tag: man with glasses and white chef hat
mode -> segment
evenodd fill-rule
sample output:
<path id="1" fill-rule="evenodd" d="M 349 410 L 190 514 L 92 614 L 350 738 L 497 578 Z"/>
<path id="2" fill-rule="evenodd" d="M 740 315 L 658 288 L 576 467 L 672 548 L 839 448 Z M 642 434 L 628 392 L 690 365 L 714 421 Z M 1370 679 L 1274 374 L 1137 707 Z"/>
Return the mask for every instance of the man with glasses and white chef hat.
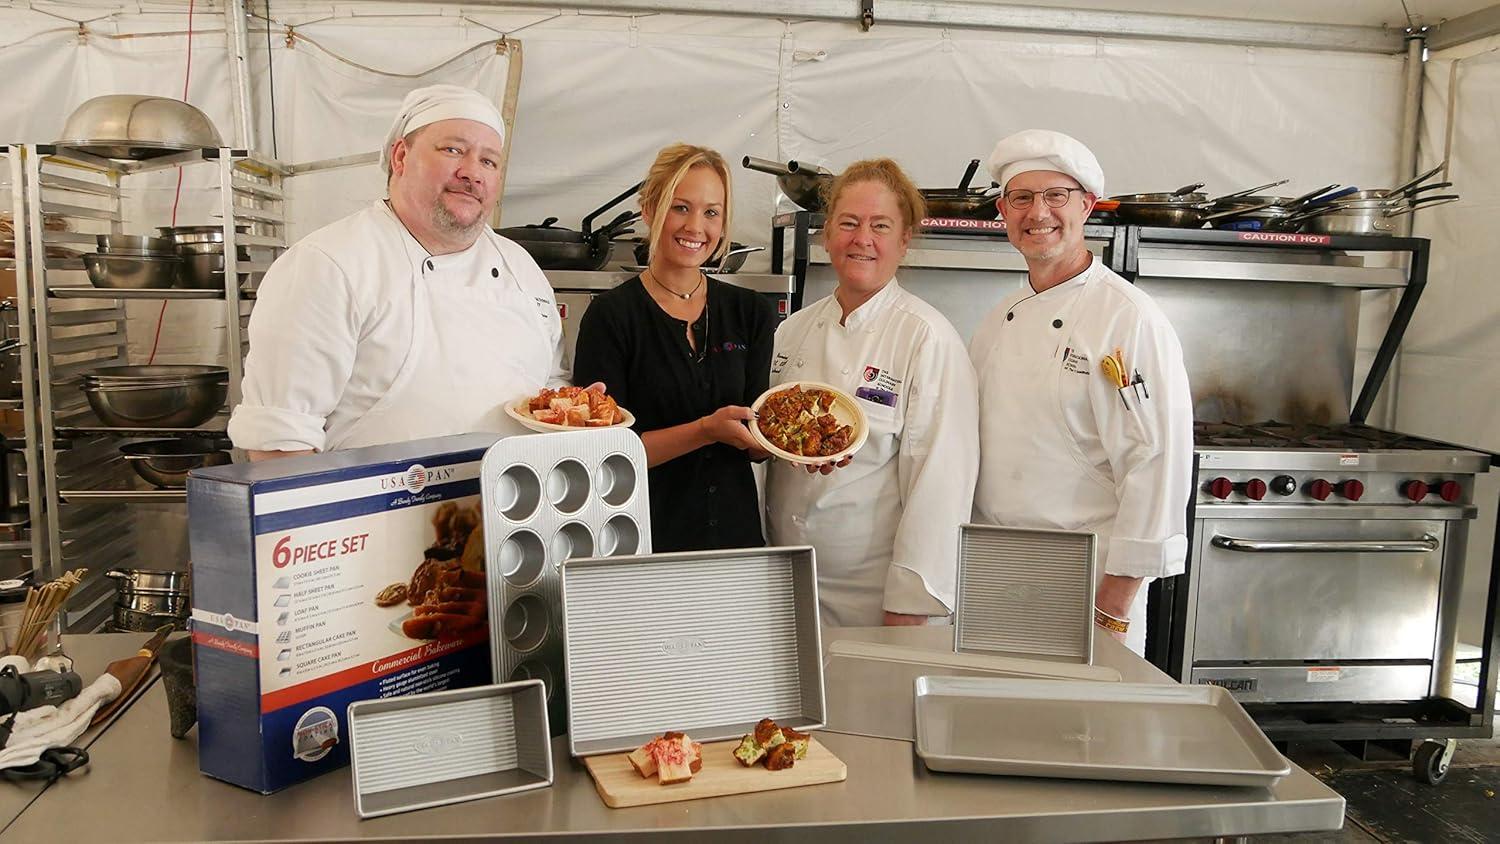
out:
<path id="1" fill-rule="evenodd" d="M 981 461 L 975 501 L 975 520 L 1009 527 L 1058 529 L 1096 533 L 1103 576 L 1095 590 L 1095 622 L 1141 654 L 1145 641 L 1145 585 L 1150 579 L 1182 573 L 1187 549 L 1186 510 L 1192 483 L 1192 403 L 1179 340 L 1163 313 L 1144 293 L 1101 264 L 1084 245 L 1084 224 L 1104 188 L 1103 172 L 1093 153 L 1075 138 L 1050 130 L 1025 130 L 998 141 L 988 169 L 1003 191 L 998 203 L 1010 240 L 1027 260 L 1028 282 L 988 314 L 971 340 L 970 353 L 979 380 Z"/>
<path id="2" fill-rule="evenodd" d="M 438 84 L 412 91 L 405 99 L 382 148 L 381 162 L 388 178 L 387 197 L 296 242 L 266 273 L 250 323 L 242 403 L 234 409 L 228 430 L 234 444 L 258 459 L 380 444 L 475 431 L 514 433 L 522 430 L 504 414 L 505 403 L 567 381 L 561 366 L 562 329 L 550 284 L 528 252 L 489 229 L 489 218 L 499 198 L 504 124 L 494 102 L 470 88 Z"/>

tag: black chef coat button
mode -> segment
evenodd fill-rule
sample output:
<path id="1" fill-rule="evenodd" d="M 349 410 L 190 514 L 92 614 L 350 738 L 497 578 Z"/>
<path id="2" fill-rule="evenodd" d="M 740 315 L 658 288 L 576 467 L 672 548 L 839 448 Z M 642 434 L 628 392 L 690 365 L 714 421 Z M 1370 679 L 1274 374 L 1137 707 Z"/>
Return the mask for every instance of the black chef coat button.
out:
<path id="1" fill-rule="evenodd" d="M 430 270 L 436 269 L 432 261 L 428 260 L 426 263 L 426 269 Z"/>
<path id="2" fill-rule="evenodd" d="M 500 274 L 498 268 L 492 268 L 492 278 L 498 278 Z"/>
<path id="3" fill-rule="evenodd" d="M 1061 319 L 1053 319 L 1052 325 L 1054 328 L 1059 329 L 1064 325 Z"/>
<path id="4" fill-rule="evenodd" d="M 707 490 L 709 494 L 716 493 L 717 489 L 717 485 L 710 485 Z"/>
<path id="5" fill-rule="evenodd" d="M 1008 312 L 1006 315 L 1006 320 L 1009 321 L 1013 320 L 1014 316 L 1013 312 Z"/>
<path id="6" fill-rule="evenodd" d="M 716 527 L 718 523 L 716 519 L 711 519 L 707 522 L 709 527 Z"/>

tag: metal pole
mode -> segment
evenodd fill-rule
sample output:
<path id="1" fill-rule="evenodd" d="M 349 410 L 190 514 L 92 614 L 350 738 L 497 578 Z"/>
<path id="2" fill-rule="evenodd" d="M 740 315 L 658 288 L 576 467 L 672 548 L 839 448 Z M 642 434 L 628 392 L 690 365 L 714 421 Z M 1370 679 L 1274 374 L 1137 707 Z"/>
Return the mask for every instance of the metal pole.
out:
<path id="1" fill-rule="evenodd" d="M 1419 25 L 1407 29 L 1406 51 L 1405 88 L 1402 111 L 1402 132 L 1400 140 L 1398 182 L 1403 182 L 1417 175 L 1418 139 L 1420 128 L 1427 28 Z M 1398 236 L 1410 236 L 1412 223 L 1410 214 L 1401 216 Z"/>
<path id="2" fill-rule="evenodd" d="M 249 150 L 257 150 L 253 115 L 250 104 L 250 95 L 247 68 L 248 42 L 247 17 L 243 0 L 228 0 L 225 6 L 225 26 L 231 83 L 233 88 L 232 103 L 237 132 L 236 141 L 232 146 Z"/>

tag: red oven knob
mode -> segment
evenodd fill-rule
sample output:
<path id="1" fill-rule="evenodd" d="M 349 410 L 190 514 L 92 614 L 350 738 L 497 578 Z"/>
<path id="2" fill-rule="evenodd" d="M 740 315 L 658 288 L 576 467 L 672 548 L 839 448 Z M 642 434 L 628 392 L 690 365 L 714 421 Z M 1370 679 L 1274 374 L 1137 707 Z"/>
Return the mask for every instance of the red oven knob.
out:
<path id="1" fill-rule="evenodd" d="M 1402 494 L 1413 502 L 1419 503 L 1425 498 L 1429 491 L 1428 485 L 1424 482 L 1420 480 L 1412 480 L 1404 483 L 1401 488 Z"/>
<path id="2" fill-rule="evenodd" d="M 1462 487 L 1458 482 L 1450 480 L 1438 482 L 1436 485 L 1436 490 L 1439 496 L 1446 502 L 1452 503 L 1458 500 L 1462 493 Z"/>
<path id="3" fill-rule="evenodd" d="M 1233 491 L 1235 485 L 1228 479 L 1223 477 L 1219 477 L 1212 480 L 1207 486 L 1207 491 L 1213 496 L 1219 499 L 1226 499 Z"/>
<path id="4" fill-rule="evenodd" d="M 1316 479 L 1307 483 L 1305 487 L 1305 492 L 1310 496 L 1319 501 L 1327 500 L 1331 494 L 1333 489 L 1332 484 L 1326 480 L 1322 479 Z"/>
<path id="5" fill-rule="evenodd" d="M 1340 496 L 1351 501 L 1359 501 L 1363 494 L 1364 490 L 1364 486 L 1361 481 L 1354 479 L 1350 479 L 1340 482 L 1337 486 L 1337 491 Z"/>
<path id="6" fill-rule="evenodd" d="M 1268 489 L 1265 481 L 1257 478 L 1253 478 L 1238 486 L 1241 492 L 1250 499 L 1258 501 L 1264 499 Z"/>

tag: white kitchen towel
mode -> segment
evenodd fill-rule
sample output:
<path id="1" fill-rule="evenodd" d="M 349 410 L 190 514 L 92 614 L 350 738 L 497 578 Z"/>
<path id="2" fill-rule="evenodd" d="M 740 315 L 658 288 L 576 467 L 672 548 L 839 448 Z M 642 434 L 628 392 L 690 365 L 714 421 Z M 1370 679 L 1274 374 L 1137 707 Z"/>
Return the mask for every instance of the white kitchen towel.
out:
<path id="1" fill-rule="evenodd" d="M 29 765 L 38 761 L 42 752 L 48 748 L 67 746 L 85 731 L 97 710 L 120 695 L 121 687 L 119 679 L 105 673 L 88 686 L 76 697 L 64 702 L 61 706 L 46 706 L 18 713 L 9 739 L 4 748 L 0 750 L 0 769 Z"/>

